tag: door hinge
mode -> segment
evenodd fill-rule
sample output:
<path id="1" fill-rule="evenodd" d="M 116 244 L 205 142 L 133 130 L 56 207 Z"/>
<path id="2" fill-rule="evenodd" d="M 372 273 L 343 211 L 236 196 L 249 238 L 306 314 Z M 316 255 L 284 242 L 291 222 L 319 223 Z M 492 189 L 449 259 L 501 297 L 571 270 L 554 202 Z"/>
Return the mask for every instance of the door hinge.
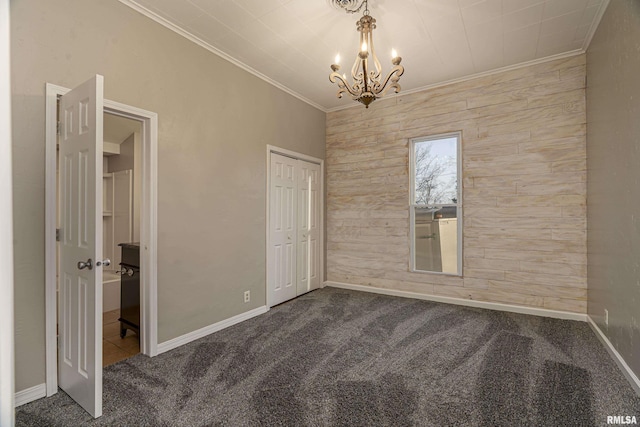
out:
<path id="1" fill-rule="evenodd" d="M 58 228 L 56 229 L 55 238 L 58 243 L 61 239 L 61 229 Z"/>
<path id="2" fill-rule="evenodd" d="M 61 131 L 60 126 L 61 128 L 61 123 L 62 122 L 58 121 L 57 122 L 56 134 L 59 136 L 61 135 Z"/>

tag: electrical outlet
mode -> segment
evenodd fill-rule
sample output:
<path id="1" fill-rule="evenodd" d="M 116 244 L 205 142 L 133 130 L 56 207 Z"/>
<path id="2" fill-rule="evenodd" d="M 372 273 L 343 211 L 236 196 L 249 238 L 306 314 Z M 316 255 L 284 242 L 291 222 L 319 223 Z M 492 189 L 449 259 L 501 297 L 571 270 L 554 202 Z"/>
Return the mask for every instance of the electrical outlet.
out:
<path id="1" fill-rule="evenodd" d="M 250 302 L 250 291 L 248 290 L 244 292 L 244 303 L 246 303 Z"/>
<path id="2" fill-rule="evenodd" d="M 604 309 L 605 319 L 604 318 L 605 322 L 605 324 L 608 328 L 609 321 L 608 309 Z"/>

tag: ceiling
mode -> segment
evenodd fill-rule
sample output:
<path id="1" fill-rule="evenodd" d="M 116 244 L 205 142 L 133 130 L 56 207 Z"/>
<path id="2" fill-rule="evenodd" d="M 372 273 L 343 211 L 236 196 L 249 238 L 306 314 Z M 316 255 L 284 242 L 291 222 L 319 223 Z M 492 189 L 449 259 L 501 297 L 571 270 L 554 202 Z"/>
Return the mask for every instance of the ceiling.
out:
<path id="1" fill-rule="evenodd" d="M 115 114 L 104 113 L 103 118 L 103 140 L 111 143 L 120 144 L 126 140 L 129 136 L 135 132 L 141 132 L 141 123 L 138 121 L 114 115 Z"/>
<path id="2" fill-rule="evenodd" d="M 609 0 L 369 0 L 370 13 L 378 21 L 374 36 L 377 54 L 386 74 L 391 68 L 391 49 L 395 48 L 401 57 L 405 72 L 400 81 L 404 93 L 493 71 L 585 51 Z M 358 50 L 358 35 L 355 25 L 361 14 L 348 14 L 331 6 L 328 0 L 119 0 L 124 3 L 219 55 L 324 111 L 329 111 L 355 105 L 350 99 L 336 99 L 337 87 L 329 82 L 330 67 L 337 53 L 341 55 L 343 68 L 349 70 Z"/>

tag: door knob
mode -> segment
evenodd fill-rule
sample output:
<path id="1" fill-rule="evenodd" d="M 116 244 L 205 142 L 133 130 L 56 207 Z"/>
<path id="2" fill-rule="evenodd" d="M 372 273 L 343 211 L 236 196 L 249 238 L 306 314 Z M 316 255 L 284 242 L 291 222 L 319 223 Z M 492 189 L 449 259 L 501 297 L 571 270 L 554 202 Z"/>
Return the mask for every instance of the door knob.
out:
<path id="1" fill-rule="evenodd" d="M 111 263 L 110 259 L 107 258 L 102 261 L 98 261 L 96 262 L 96 266 L 105 266 L 105 267 L 110 265 Z"/>
<path id="2" fill-rule="evenodd" d="M 77 268 L 80 270 L 82 270 L 86 268 L 90 270 L 94 269 L 93 268 L 92 259 L 90 258 L 85 262 L 83 262 L 81 261 L 77 263 Z"/>

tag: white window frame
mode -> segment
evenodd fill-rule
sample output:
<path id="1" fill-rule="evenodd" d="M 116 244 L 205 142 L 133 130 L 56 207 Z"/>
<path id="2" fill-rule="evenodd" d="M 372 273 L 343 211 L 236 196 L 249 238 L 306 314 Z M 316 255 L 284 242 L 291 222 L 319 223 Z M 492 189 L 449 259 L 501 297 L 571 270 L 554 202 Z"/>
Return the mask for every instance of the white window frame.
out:
<path id="1" fill-rule="evenodd" d="M 462 150 L 462 133 L 459 131 L 448 133 L 414 138 L 410 139 L 409 150 L 410 188 L 409 202 L 410 218 L 410 272 L 444 275 L 460 277 L 463 276 L 463 199 Z M 428 205 L 432 207 L 456 206 L 457 220 L 457 273 L 441 272 L 416 269 L 415 250 L 415 209 L 418 207 L 426 207 L 427 205 L 415 204 L 415 144 L 430 141 L 434 141 L 449 138 L 456 138 L 457 144 L 457 176 L 458 180 L 457 197 L 457 203 Z"/>

